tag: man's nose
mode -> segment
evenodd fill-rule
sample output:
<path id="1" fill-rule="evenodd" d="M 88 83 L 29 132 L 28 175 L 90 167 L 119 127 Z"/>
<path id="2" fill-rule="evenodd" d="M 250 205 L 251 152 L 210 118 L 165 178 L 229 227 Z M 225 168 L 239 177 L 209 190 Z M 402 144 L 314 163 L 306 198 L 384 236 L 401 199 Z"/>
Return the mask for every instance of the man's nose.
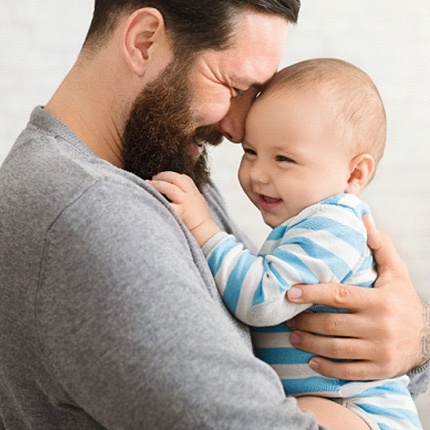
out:
<path id="1" fill-rule="evenodd" d="M 231 99 L 229 110 L 223 119 L 219 123 L 219 128 L 225 138 L 234 143 L 239 143 L 243 141 L 245 133 L 245 120 L 252 103 L 255 98 L 255 91 L 248 90 L 241 95 Z"/>

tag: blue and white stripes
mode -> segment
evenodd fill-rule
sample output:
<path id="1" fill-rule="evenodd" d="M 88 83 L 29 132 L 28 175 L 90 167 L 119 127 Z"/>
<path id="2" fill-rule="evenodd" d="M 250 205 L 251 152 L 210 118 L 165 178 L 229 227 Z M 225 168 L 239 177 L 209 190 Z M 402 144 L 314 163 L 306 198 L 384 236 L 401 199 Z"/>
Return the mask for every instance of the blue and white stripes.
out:
<path id="1" fill-rule="evenodd" d="M 285 321 L 304 310 L 306 306 L 291 304 L 285 299 L 285 293 L 292 285 L 300 283 L 339 282 L 368 287 L 374 282 L 376 275 L 371 254 L 366 244 L 366 231 L 361 219 L 369 208 L 355 196 L 348 193 L 334 196 L 308 208 L 282 225 L 274 229 L 265 242 L 258 256 L 252 255 L 232 236 L 221 232 L 203 248 L 222 297 L 230 311 L 240 320 L 252 326 L 272 326 Z"/>
<path id="2" fill-rule="evenodd" d="M 414 403 L 405 387 L 407 376 L 394 380 L 370 382 L 354 382 L 322 377 L 307 366 L 312 355 L 294 348 L 290 343 L 286 321 L 310 306 L 291 304 L 286 298 L 286 291 L 297 283 L 314 284 L 322 282 L 334 282 L 370 288 L 376 279 L 373 257 L 367 245 L 367 233 L 361 218 L 370 212 L 368 207 L 353 194 L 338 194 L 309 207 L 272 231 L 257 256 L 250 254 L 231 234 L 219 233 L 202 247 L 222 298 L 229 310 L 240 320 L 251 326 L 255 355 L 271 365 L 278 374 L 287 394 L 298 396 L 307 394 L 345 400 L 345 406 L 364 416 L 372 429 L 421 429 Z M 326 307 L 314 305 L 309 308 L 314 312 L 328 311 Z M 344 312 L 338 309 L 330 311 Z"/>

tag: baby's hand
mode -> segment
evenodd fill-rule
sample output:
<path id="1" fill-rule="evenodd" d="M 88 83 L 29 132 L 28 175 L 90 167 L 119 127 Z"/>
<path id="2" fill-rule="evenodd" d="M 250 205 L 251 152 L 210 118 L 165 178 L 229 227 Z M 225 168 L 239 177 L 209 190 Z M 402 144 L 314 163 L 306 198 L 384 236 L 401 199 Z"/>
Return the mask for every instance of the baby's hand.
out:
<path id="1" fill-rule="evenodd" d="M 181 218 L 201 246 L 211 237 L 220 230 L 212 219 L 209 207 L 205 199 L 189 176 L 169 171 L 156 174 L 148 183 L 169 199 L 173 208 Z"/>

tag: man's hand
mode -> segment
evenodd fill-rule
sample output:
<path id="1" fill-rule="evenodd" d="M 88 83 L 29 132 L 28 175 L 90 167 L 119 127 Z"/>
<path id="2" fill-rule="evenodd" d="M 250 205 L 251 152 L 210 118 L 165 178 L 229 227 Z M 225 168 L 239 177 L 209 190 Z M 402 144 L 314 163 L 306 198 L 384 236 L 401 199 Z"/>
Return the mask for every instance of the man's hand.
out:
<path id="1" fill-rule="evenodd" d="M 148 183 L 158 190 L 162 194 L 166 195 L 171 202 L 172 207 L 181 218 L 187 227 L 196 239 L 201 247 L 215 234 L 221 230 L 219 228 L 213 220 L 209 207 L 204 197 L 200 192 L 193 181 L 189 176 L 169 171 L 156 174 Z"/>
<path id="2" fill-rule="evenodd" d="M 349 313 L 302 313 L 287 324 L 294 330 L 291 337 L 292 342 L 296 347 L 319 355 L 310 361 L 310 366 L 320 373 L 329 377 L 352 380 L 378 379 L 392 377 L 402 374 L 430 360 L 430 326 L 429 305 L 423 305 L 413 286 L 407 269 L 387 235 L 378 232 L 369 224 L 369 244 L 373 249 L 379 275 L 374 288 L 368 289 L 337 284 L 302 285 L 293 287 L 288 293 L 288 299 L 294 303 L 316 303 L 334 307 L 348 309 Z M 346 362 L 336 362 L 322 357 L 351 360 Z"/>

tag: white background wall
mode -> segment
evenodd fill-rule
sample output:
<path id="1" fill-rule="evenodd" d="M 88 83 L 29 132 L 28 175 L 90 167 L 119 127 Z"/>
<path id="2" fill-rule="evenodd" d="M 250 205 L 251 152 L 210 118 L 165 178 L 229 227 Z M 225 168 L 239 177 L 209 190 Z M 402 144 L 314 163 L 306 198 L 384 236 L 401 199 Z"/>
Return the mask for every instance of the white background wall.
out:
<path id="1" fill-rule="evenodd" d="M 410 2 L 395 0 L 308 0 L 303 2 L 299 23 L 290 32 L 288 45 L 281 66 L 312 57 L 337 57 L 345 59 L 364 69 L 375 81 L 384 100 L 388 116 L 389 128 L 387 149 L 375 179 L 363 196 L 371 206 L 379 226 L 390 233 L 409 268 L 416 287 L 422 296 L 430 300 L 429 276 L 430 258 L 430 55 L 430 4 L 425 0 Z M 32 0 L 0 0 L 0 164 L 4 158 L 16 137 L 26 123 L 32 108 L 47 101 L 76 58 L 89 24 L 93 5 L 91 0 L 60 1 Z M 226 143 L 211 152 L 214 176 L 223 191 L 233 217 L 259 244 L 268 232 L 259 215 L 248 202 L 237 185 L 236 171 L 241 154 L 240 147 Z M 430 392 L 417 400 L 425 429 L 430 429 Z"/>

